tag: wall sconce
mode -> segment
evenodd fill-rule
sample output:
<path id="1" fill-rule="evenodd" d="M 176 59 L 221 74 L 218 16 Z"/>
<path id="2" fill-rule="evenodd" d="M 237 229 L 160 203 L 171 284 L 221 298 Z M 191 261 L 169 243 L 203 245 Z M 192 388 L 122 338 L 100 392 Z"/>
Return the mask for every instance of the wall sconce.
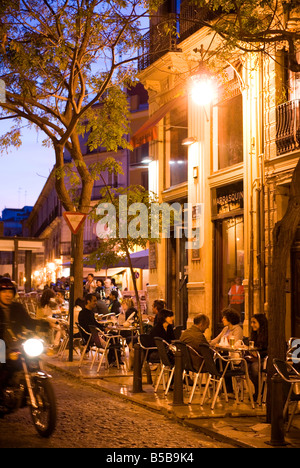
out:
<path id="1" fill-rule="evenodd" d="M 196 167 L 193 167 L 193 177 L 194 179 L 198 178 L 198 166 L 194 166 Z"/>
<path id="2" fill-rule="evenodd" d="M 144 158 L 141 160 L 141 163 L 146 165 L 151 163 L 153 160 L 154 159 L 150 156 L 148 156 Z"/>
<path id="3" fill-rule="evenodd" d="M 186 139 L 182 140 L 181 144 L 185 146 L 188 146 L 196 142 L 197 141 L 195 137 L 187 137 L 189 138 L 184 138 Z"/>

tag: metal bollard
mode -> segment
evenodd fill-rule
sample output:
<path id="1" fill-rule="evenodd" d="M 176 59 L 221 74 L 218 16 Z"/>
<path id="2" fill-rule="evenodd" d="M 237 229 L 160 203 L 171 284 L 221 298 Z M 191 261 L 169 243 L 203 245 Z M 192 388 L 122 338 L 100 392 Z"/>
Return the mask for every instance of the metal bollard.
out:
<path id="1" fill-rule="evenodd" d="M 175 361 L 174 382 L 173 403 L 174 406 L 179 405 L 184 405 L 183 396 L 183 367 L 181 351 L 178 348 L 175 353 Z"/>
<path id="2" fill-rule="evenodd" d="M 142 376 L 141 355 L 141 348 L 140 346 L 137 342 L 134 346 L 134 355 L 133 376 L 133 388 L 132 392 L 135 393 L 139 393 L 143 392 L 142 383 Z"/>
<path id="3" fill-rule="evenodd" d="M 274 374 L 271 380 L 271 417 L 271 439 L 268 443 L 268 445 L 275 446 L 282 446 L 287 445 L 284 438 L 284 427 L 283 410 L 284 408 L 282 380 L 278 374 Z"/>

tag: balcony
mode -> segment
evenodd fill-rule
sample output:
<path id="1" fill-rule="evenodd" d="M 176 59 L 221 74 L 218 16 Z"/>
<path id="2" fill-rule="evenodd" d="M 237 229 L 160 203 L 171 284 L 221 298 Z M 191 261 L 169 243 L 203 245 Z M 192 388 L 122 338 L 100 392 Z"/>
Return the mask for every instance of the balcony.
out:
<path id="1" fill-rule="evenodd" d="M 143 37 L 143 47 L 139 51 L 138 67 L 139 71 L 144 70 L 165 54 L 168 52 L 177 50 L 176 27 L 176 19 L 174 14 L 168 14 L 163 21 L 155 25 L 151 25 L 149 31 Z"/>
<path id="2" fill-rule="evenodd" d="M 288 101 L 278 106 L 276 110 L 276 137 L 277 153 L 282 154 L 290 152 L 299 149 L 300 145 L 300 100 L 298 99 L 296 100 Z"/>

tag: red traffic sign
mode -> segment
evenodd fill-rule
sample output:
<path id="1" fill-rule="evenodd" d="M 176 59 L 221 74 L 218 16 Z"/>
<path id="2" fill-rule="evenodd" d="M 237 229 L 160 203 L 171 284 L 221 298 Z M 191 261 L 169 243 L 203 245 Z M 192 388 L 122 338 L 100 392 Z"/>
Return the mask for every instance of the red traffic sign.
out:
<path id="1" fill-rule="evenodd" d="M 70 229 L 73 234 L 77 234 L 80 228 L 84 222 L 87 216 L 88 215 L 78 212 L 64 212 L 63 215 Z"/>

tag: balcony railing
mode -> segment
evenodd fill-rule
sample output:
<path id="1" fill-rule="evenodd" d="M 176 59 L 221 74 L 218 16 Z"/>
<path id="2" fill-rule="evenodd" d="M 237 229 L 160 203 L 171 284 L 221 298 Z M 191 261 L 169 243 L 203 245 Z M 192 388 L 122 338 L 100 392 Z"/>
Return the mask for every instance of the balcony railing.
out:
<path id="1" fill-rule="evenodd" d="M 191 4 L 190 0 L 181 1 L 180 7 L 179 24 L 179 35 L 178 42 L 182 41 L 203 27 L 203 21 L 208 22 L 213 20 L 220 15 L 221 9 L 213 11 L 206 7 L 199 7 L 195 5 Z"/>
<path id="2" fill-rule="evenodd" d="M 144 70 L 165 54 L 168 52 L 177 50 L 177 40 L 175 31 L 176 29 L 176 20 L 174 14 L 165 15 L 165 19 L 156 25 L 152 25 L 147 33 L 143 37 L 143 47 L 139 51 L 138 66 L 139 70 Z"/>
<path id="3" fill-rule="evenodd" d="M 298 149 L 300 146 L 300 99 L 289 101 L 278 106 L 276 110 L 276 137 L 277 153 L 280 154 L 286 153 Z"/>

